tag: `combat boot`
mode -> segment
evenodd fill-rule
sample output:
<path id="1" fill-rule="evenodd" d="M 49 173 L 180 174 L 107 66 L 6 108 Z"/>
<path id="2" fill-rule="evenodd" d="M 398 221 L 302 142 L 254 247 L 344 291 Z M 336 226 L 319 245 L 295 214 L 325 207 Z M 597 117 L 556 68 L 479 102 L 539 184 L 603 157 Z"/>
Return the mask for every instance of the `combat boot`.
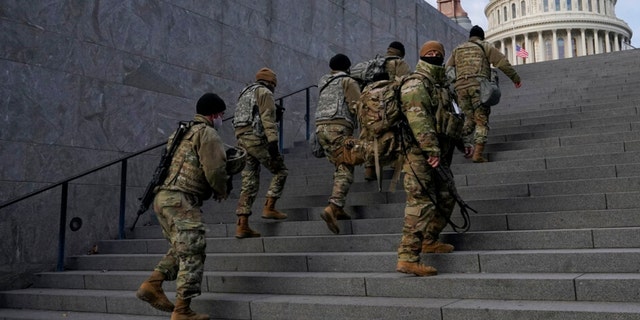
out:
<path id="1" fill-rule="evenodd" d="M 437 240 L 427 239 L 425 239 L 422 244 L 422 253 L 450 253 L 454 250 L 454 246 L 450 244 L 444 243 Z"/>
<path id="2" fill-rule="evenodd" d="M 136 297 L 141 300 L 146 302 L 156 309 L 166 312 L 172 312 L 174 309 L 174 305 L 169 301 L 164 292 L 162 288 L 162 283 L 166 278 L 164 274 L 158 271 L 153 271 L 150 277 L 142 283 L 136 293 Z"/>
<path id="3" fill-rule="evenodd" d="M 275 209 L 275 205 L 277 200 L 277 198 L 271 197 L 267 197 L 265 205 L 263 209 L 263 212 L 261 217 L 265 219 L 274 219 L 279 220 L 288 218 L 286 214 L 282 213 Z"/>
<path id="4" fill-rule="evenodd" d="M 371 166 L 366 166 L 368 167 L 365 167 L 364 175 L 364 179 L 367 181 L 373 181 L 377 180 L 377 173 L 376 175 L 375 167 Z"/>
<path id="5" fill-rule="evenodd" d="M 182 299 L 178 298 L 173 312 L 171 316 L 171 320 L 208 320 L 210 319 L 209 315 L 203 314 L 199 314 L 190 309 L 190 305 L 191 299 Z"/>
<path id="6" fill-rule="evenodd" d="M 481 163 L 488 162 L 488 159 L 487 159 L 483 157 L 483 153 L 485 145 L 483 144 L 476 144 L 473 152 L 472 161 L 475 163 Z"/>
<path id="7" fill-rule="evenodd" d="M 236 233 L 235 237 L 239 239 L 246 238 L 259 237 L 262 235 L 261 234 L 253 230 L 249 227 L 248 220 L 248 215 L 239 215 L 238 217 L 236 229 Z"/>
<path id="8" fill-rule="evenodd" d="M 437 270 L 433 267 L 425 265 L 419 262 L 398 261 L 396 269 L 397 272 L 405 273 L 409 274 L 413 274 L 417 276 L 430 276 L 437 275 Z"/>
<path id="9" fill-rule="evenodd" d="M 341 208 L 333 203 L 328 203 L 330 204 L 326 207 L 321 215 L 321 218 L 326 222 L 327 226 L 334 234 L 338 234 L 339 232 L 339 227 L 337 224 L 337 216 L 340 211 L 344 212 Z"/>

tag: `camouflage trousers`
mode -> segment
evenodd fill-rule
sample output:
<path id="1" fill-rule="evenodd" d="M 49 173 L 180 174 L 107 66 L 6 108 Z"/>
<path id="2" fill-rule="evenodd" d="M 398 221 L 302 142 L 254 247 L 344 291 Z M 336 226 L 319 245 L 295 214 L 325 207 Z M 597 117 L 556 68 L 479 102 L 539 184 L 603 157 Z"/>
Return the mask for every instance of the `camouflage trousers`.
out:
<path id="1" fill-rule="evenodd" d="M 457 100 L 460 107 L 465 115 L 465 122 L 463 128 L 463 134 L 465 137 L 465 142 L 467 145 L 476 144 L 485 144 L 488 139 L 489 128 L 488 124 L 491 108 L 481 105 L 480 98 L 479 86 L 472 86 L 465 88 L 457 89 L 456 91 L 458 98 Z"/>
<path id="2" fill-rule="evenodd" d="M 435 171 L 427 162 L 420 149 L 413 146 L 407 153 L 403 166 L 404 178 L 404 187 L 406 194 L 406 202 L 401 241 L 398 250 L 398 261 L 416 262 L 420 260 L 421 247 L 424 239 L 437 240 L 441 232 L 447 224 L 456 202 L 444 184 L 439 179 Z M 437 207 L 432 200 L 437 201 Z"/>
<path id="3" fill-rule="evenodd" d="M 346 202 L 346 197 L 353 182 L 354 166 L 341 163 L 336 165 L 338 158 L 342 156 L 339 153 L 345 139 L 352 137 L 353 129 L 342 125 L 332 124 L 321 124 L 316 126 L 316 134 L 319 142 L 324 150 L 328 160 L 336 167 L 333 176 L 333 187 L 329 202 L 334 204 L 343 208 Z"/>
<path id="4" fill-rule="evenodd" d="M 156 266 L 155 270 L 164 274 L 167 280 L 176 282 L 176 297 L 183 299 L 189 299 L 200 295 L 205 260 L 206 256 L 205 252 L 206 246 L 204 225 L 201 218 L 202 214 L 200 207 L 202 203 L 196 196 L 177 191 L 160 190 L 154 198 L 153 206 L 165 238 L 170 242 L 170 247 L 165 255 Z"/>
<path id="5" fill-rule="evenodd" d="M 241 136 L 238 140 L 238 144 L 247 150 L 247 157 L 245 166 L 241 174 L 242 179 L 239 202 L 236 210 L 236 214 L 241 215 L 250 215 L 252 206 L 259 190 L 261 166 L 264 166 L 273 175 L 270 182 L 266 195 L 266 197 L 281 198 L 288 174 L 288 170 L 285 164 L 282 155 L 272 158 L 268 151 L 267 144 L 263 143 L 257 143 L 252 140 L 246 139 Z"/>

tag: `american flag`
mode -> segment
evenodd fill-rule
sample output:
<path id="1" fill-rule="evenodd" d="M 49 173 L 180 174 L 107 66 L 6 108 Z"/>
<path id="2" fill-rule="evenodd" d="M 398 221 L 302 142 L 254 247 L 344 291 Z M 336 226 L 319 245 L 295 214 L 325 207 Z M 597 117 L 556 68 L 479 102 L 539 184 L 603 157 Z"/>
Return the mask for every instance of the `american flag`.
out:
<path id="1" fill-rule="evenodd" d="M 518 45 L 516 45 L 516 56 L 521 58 L 524 59 L 528 58 L 529 55 L 527 51 L 523 48 L 522 48 Z"/>

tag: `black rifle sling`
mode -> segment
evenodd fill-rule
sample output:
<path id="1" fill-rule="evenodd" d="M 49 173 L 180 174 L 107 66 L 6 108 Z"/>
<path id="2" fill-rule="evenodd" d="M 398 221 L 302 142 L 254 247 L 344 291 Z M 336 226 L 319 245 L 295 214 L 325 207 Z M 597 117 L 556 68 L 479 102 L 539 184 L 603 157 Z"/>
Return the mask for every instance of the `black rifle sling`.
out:
<path id="1" fill-rule="evenodd" d="M 346 74 L 341 74 L 343 75 L 338 75 L 332 78 L 323 85 L 319 90 L 319 94 L 332 82 L 337 79 L 346 77 L 350 77 L 350 76 Z"/>
<path id="2" fill-rule="evenodd" d="M 453 230 L 458 233 L 463 233 L 469 230 L 470 226 L 470 220 L 468 210 L 470 210 L 477 214 L 477 211 L 466 204 L 463 199 L 459 195 L 455 187 L 452 174 L 449 168 L 444 169 L 445 164 L 442 163 L 437 167 L 433 169 L 437 172 L 442 183 L 445 183 L 450 192 L 459 206 L 461 215 L 463 219 L 463 224 L 460 226 L 454 223 L 449 217 L 445 217 L 448 224 L 450 224 Z M 409 167 L 424 193 L 426 194 L 440 212 L 444 212 L 434 197 L 433 198 L 424 184 L 420 180 L 409 162 Z M 402 122 L 400 126 L 401 132 L 405 130 L 410 131 L 402 135 L 409 137 L 416 145 L 417 143 L 406 122 Z M 407 157 L 407 146 L 404 139 L 401 139 L 401 145 L 402 153 L 405 158 Z"/>

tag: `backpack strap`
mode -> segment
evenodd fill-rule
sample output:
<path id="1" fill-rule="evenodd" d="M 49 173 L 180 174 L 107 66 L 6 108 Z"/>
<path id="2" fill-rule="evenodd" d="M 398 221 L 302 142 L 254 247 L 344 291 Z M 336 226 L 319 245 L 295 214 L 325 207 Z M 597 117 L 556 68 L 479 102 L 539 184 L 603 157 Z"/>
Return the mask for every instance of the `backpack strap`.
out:
<path id="1" fill-rule="evenodd" d="M 330 83 L 339 78 L 350 77 L 349 75 L 345 74 L 341 74 L 333 77 L 328 81 L 319 89 L 319 93 L 321 93 Z"/>
<path id="2" fill-rule="evenodd" d="M 469 41 L 469 42 L 474 44 L 480 47 L 483 52 L 483 57 L 484 55 L 485 60 L 487 63 L 488 68 L 491 69 L 491 64 L 487 55 L 486 51 L 483 45 L 479 43 L 474 41 Z M 484 77 L 483 75 L 479 75 L 480 77 Z"/>

